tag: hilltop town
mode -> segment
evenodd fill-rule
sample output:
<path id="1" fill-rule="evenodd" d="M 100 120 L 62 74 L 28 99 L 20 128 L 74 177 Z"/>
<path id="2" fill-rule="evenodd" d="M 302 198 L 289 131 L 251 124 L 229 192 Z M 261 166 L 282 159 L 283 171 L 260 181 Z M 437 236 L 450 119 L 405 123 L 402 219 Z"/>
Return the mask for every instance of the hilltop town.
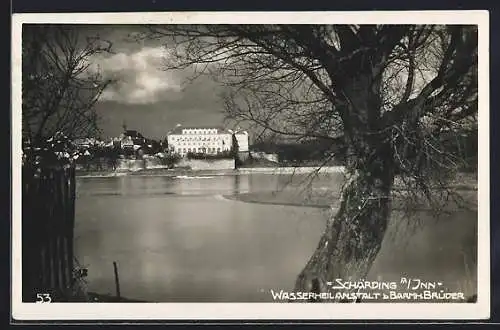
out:
<path id="1" fill-rule="evenodd" d="M 319 164 L 319 160 L 331 154 L 331 161 L 325 165 L 338 165 L 342 163 L 343 155 L 342 141 L 338 140 L 337 147 L 332 149 L 330 141 L 313 140 L 299 142 L 295 140 L 286 141 L 268 140 L 260 140 L 250 143 L 250 135 L 248 131 L 237 128 L 233 130 L 219 126 L 185 126 L 178 124 L 168 132 L 163 140 L 150 139 L 136 130 L 125 128 L 119 136 L 104 140 L 92 137 L 76 139 L 72 142 L 82 155 L 77 161 L 77 169 L 81 171 L 98 171 L 109 170 L 118 171 L 180 167 L 186 169 L 206 169 L 206 164 L 210 162 L 209 169 L 234 169 L 240 167 L 314 166 Z"/>
<path id="2" fill-rule="evenodd" d="M 165 140 L 157 140 L 145 137 L 139 131 L 135 130 L 124 129 L 123 133 L 120 136 L 111 138 L 106 141 L 91 137 L 87 138 L 82 138 L 74 140 L 75 146 L 80 149 L 89 150 L 99 148 L 105 148 L 118 150 L 121 155 L 129 159 L 139 159 L 146 155 L 176 154 L 182 157 L 190 155 L 220 156 L 228 154 L 232 149 L 236 148 L 243 153 L 248 153 L 248 132 L 240 130 L 236 131 L 226 129 L 219 127 L 183 127 L 179 123 L 175 129 L 168 132 Z"/>

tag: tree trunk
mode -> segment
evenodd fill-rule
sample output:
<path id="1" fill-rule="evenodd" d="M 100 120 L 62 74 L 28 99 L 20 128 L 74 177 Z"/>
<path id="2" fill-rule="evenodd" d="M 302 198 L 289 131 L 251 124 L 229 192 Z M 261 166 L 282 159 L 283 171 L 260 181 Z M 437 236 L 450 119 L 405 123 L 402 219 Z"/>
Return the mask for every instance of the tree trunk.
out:
<path id="1" fill-rule="evenodd" d="M 340 207 L 336 214 L 330 218 L 318 246 L 307 264 L 297 279 L 295 290 L 304 292 L 326 293 L 337 278 L 346 281 L 364 280 L 381 247 L 390 217 L 391 207 L 391 200 L 390 196 L 394 179 L 395 167 L 391 137 L 385 127 L 381 114 L 382 101 L 380 97 L 382 57 L 372 52 L 359 52 L 342 66 L 342 75 L 332 75 L 332 81 L 336 81 L 337 89 L 342 91 L 339 95 L 342 105 L 340 109 L 344 126 L 344 134 L 348 149 L 346 170 L 348 179 L 342 190 Z"/>
<path id="2" fill-rule="evenodd" d="M 367 139 L 363 142 L 365 146 L 364 150 L 371 150 L 372 157 L 355 154 L 347 166 L 348 179 L 342 190 L 340 207 L 336 214 L 330 218 L 318 246 L 307 264 L 297 279 L 295 290 L 303 292 L 329 292 L 329 282 L 335 282 L 335 279 L 350 280 L 364 280 L 380 248 L 390 219 L 391 203 L 390 194 L 394 179 L 394 168 L 390 151 L 391 147 L 389 143 L 375 139 L 371 141 Z"/>

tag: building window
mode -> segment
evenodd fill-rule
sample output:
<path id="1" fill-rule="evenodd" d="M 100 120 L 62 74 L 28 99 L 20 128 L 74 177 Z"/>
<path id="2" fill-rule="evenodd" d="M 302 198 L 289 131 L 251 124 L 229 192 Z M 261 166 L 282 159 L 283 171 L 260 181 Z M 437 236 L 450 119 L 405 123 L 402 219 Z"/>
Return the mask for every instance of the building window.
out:
<path id="1" fill-rule="evenodd" d="M 221 148 L 217 148 L 217 152 L 220 152 L 221 150 Z"/>
<path id="2" fill-rule="evenodd" d="M 183 152 L 186 152 L 186 148 L 183 148 Z"/>

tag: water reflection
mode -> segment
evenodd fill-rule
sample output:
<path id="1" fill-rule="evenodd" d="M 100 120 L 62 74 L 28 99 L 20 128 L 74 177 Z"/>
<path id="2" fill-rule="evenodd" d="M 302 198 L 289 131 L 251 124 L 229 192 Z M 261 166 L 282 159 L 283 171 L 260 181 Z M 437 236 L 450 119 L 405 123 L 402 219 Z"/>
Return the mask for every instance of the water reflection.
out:
<path id="1" fill-rule="evenodd" d="M 78 196 L 107 195 L 133 196 L 146 195 L 144 196 L 163 194 L 194 195 L 229 194 L 233 194 L 246 193 L 251 191 L 251 184 L 249 175 L 233 175 L 229 176 L 184 176 L 172 177 L 160 176 L 156 177 L 148 176 L 129 176 L 98 178 L 80 178 L 77 186 L 78 192 Z"/>
<path id="2" fill-rule="evenodd" d="M 223 199 L 221 195 L 250 192 L 255 186 L 260 191 L 278 189 L 284 180 L 268 174 L 257 178 L 247 175 L 196 177 L 157 177 L 135 176 L 89 179 L 80 179 L 77 206 L 76 253 L 82 263 L 89 265 L 89 289 L 101 293 L 114 293 L 112 261 L 118 261 L 123 296 L 153 301 L 270 301 L 269 288 L 291 288 L 296 275 L 314 248 L 324 225 L 322 211 L 280 206 L 250 204 Z M 305 219 L 316 219 L 311 223 Z"/>
<path id="3" fill-rule="evenodd" d="M 221 196 L 249 192 L 263 192 L 284 189 L 297 190 L 303 186 L 303 178 L 280 175 L 235 175 L 231 176 L 180 177 L 134 176 L 78 179 L 78 192 L 75 235 L 75 253 L 81 262 L 89 267 L 89 291 L 114 294 L 113 260 L 118 262 L 122 295 L 134 299 L 169 302 L 240 301 L 256 302 L 271 301 L 270 289 L 291 289 L 298 274 L 315 248 L 325 225 L 327 210 L 290 206 L 247 203 L 225 199 Z M 463 214 L 446 219 L 438 226 L 403 238 L 386 240 L 370 276 L 398 277 L 401 273 L 461 279 L 463 267 L 460 251 L 462 246 L 474 247 L 477 222 L 472 215 Z M 311 189 L 321 189 L 338 185 L 338 178 L 322 177 L 312 182 Z M 408 241 L 408 249 L 401 248 L 401 241 Z M 396 216 L 392 223 L 401 223 Z M 389 232 L 396 230 L 393 224 Z"/>

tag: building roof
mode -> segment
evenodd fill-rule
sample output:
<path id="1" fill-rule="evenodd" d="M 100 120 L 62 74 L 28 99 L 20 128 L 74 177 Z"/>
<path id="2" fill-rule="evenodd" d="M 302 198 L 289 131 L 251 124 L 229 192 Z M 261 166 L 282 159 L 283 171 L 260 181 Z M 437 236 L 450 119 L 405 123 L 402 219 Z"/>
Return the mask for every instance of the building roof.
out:
<path id="1" fill-rule="evenodd" d="M 217 129 L 218 134 L 219 133 L 223 133 L 227 132 L 227 130 L 220 126 L 195 126 L 197 127 L 191 126 L 176 126 L 175 128 L 168 132 L 168 134 L 182 134 L 182 130 L 187 129 L 192 129 L 190 130 L 197 129 Z"/>

